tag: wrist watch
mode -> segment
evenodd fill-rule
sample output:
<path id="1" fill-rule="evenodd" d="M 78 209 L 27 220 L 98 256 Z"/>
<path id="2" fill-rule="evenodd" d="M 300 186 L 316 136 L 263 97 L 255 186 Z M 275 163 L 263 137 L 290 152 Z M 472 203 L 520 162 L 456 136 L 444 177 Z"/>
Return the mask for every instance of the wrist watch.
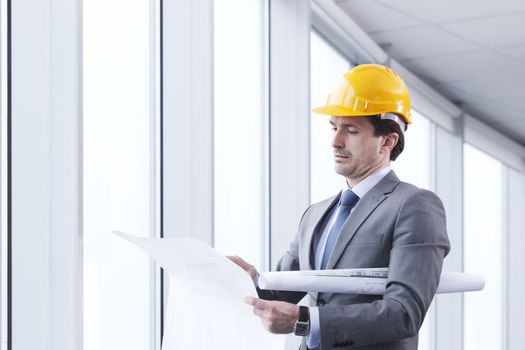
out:
<path id="1" fill-rule="evenodd" d="M 297 321 L 295 322 L 294 327 L 294 334 L 297 336 L 306 336 L 309 334 L 310 328 L 310 321 L 309 308 L 305 306 L 300 306 L 299 309 L 299 317 Z"/>

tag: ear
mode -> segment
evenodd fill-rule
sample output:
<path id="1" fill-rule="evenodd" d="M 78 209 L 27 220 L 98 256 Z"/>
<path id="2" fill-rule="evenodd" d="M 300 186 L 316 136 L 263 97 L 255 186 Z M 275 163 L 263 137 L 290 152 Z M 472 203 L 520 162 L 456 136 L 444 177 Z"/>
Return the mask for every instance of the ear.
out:
<path id="1" fill-rule="evenodd" d="M 384 136 L 382 142 L 381 146 L 380 153 L 386 153 L 386 152 L 390 153 L 392 150 L 397 144 L 399 139 L 399 135 L 396 133 L 391 133 Z"/>

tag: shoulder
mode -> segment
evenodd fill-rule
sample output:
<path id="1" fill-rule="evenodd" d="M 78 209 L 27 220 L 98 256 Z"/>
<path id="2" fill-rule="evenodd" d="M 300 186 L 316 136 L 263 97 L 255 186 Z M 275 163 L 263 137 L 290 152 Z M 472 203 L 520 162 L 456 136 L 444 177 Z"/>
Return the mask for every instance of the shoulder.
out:
<path id="1" fill-rule="evenodd" d="M 443 247 L 446 256 L 450 249 L 446 226 L 446 213 L 442 201 L 434 192 L 405 183 L 401 183 L 396 190 L 391 193 L 392 197 L 397 196 L 396 206 L 393 210 L 395 214 L 395 230 L 393 236 L 394 241 L 393 246 L 400 246 L 410 244 L 429 244 L 429 243 Z"/>
<path id="2" fill-rule="evenodd" d="M 400 182 L 394 191 L 390 195 L 391 204 L 394 204 L 398 223 L 408 221 L 421 224 L 422 225 L 429 225 L 431 221 L 435 224 L 438 222 L 444 222 L 445 218 L 445 211 L 444 206 L 439 196 L 430 190 L 419 188 L 411 184 L 403 182 Z"/>
<path id="3" fill-rule="evenodd" d="M 397 179 L 396 185 L 391 187 L 391 192 L 387 194 L 384 208 L 399 219 L 399 217 L 421 215 L 428 217 L 428 215 L 435 215 L 440 217 L 444 216 L 444 207 L 440 198 L 433 192 L 429 190 L 417 187 L 412 184 Z"/>
<path id="4" fill-rule="evenodd" d="M 441 203 L 439 196 L 432 191 L 418 187 L 406 182 L 400 181 L 389 196 L 394 198 L 401 203 L 398 204 L 405 204 L 408 202 L 418 202 L 422 201 L 425 202 L 429 201 Z"/>
<path id="5" fill-rule="evenodd" d="M 403 182 L 400 182 L 399 189 L 399 194 L 406 200 L 414 201 L 425 200 L 423 201 L 429 200 L 442 202 L 437 194 L 430 190 L 419 188 L 411 184 Z"/>

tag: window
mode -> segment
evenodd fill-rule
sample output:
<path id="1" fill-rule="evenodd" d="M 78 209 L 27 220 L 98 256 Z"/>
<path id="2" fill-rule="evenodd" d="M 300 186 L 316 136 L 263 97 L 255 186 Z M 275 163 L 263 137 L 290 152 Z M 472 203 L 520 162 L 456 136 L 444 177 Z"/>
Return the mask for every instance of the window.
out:
<path id="1" fill-rule="evenodd" d="M 497 160 L 480 151 L 469 144 L 465 144 L 464 149 L 464 269 L 466 273 L 473 273 L 485 276 L 486 284 L 483 291 L 474 293 L 466 293 L 464 297 L 464 346 L 465 350 L 501 349 L 503 345 L 502 332 L 503 313 L 502 306 L 502 274 L 503 270 L 502 257 L 502 207 L 503 203 L 502 164 Z"/>
<path id="2" fill-rule="evenodd" d="M 311 196 L 311 203 L 315 203 L 334 195 L 341 190 L 344 183 L 342 177 L 335 172 L 333 156 L 331 144 L 332 136 L 331 126 L 328 117 L 312 113 L 311 120 L 310 138 Z M 329 44 L 315 31 L 311 31 L 310 42 L 311 52 L 310 67 L 311 105 L 312 108 L 324 105 L 330 91 L 332 91 L 336 84 L 351 67 L 347 59 L 343 56 Z"/>
<path id="3" fill-rule="evenodd" d="M 84 350 L 96 350 L 114 349 L 141 350 L 151 348 L 154 343 L 154 321 L 155 272 L 148 256 L 127 242 L 110 234 L 110 230 L 118 229 L 140 236 L 155 235 L 156 168 L 155 155 L 156 148 L 152 54 L 152 2 L 144 0 L 125 1 L 119 0 L 104 1 L 84 1 L 84 123 L 83 127 L 84 191 Z"/>
<path id="4" fill-rule="evenodd" d="M 260 269 L 265 266 L 265 165 L 265 114 L 264 91 L 265 82 L 264 55 L 264 0 L 220 0 L 214 8 L 214 180 L 214 192 L 215 248 L 222 253 L 239 255 Z"/>

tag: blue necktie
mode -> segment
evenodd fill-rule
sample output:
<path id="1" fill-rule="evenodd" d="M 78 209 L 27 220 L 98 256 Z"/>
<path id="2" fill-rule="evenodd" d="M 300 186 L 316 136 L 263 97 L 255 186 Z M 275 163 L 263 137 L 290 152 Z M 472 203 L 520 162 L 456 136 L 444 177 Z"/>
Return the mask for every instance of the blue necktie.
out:
<path id="1" fill-rule="evenodd" d="M 329 232 L 324 251 L 321 265 L 321 269 L 325 269 L 328 263 L 331 254 L 338 237 L 339 237 L 340 231 L 343 225 L 350 213 L 353 207 L 358 203 L 359 197 L 355 193 L 350 190 L 345 190 L 342 194 L 340 199 L 339 208 L 338 214 L 332 227 Z"/>

